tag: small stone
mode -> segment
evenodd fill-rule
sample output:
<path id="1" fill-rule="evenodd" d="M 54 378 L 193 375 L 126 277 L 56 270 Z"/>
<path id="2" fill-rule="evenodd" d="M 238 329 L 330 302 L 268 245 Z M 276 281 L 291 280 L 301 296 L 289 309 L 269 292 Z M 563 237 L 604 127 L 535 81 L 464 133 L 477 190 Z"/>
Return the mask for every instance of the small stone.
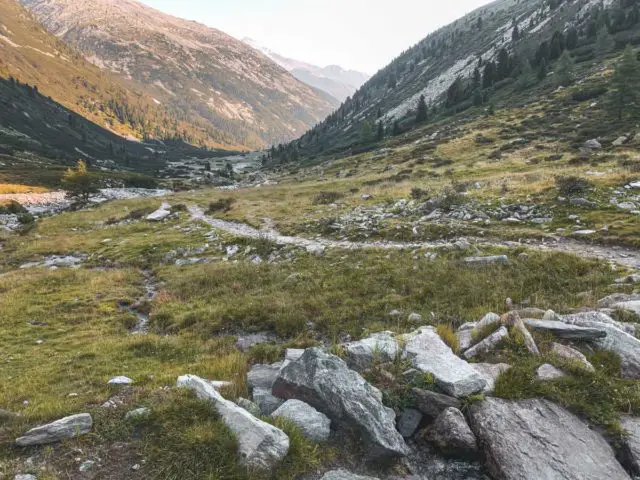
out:
<path id="1" fill-rule="evenodd" d="M 324 255 L 325 251 L 325 247 L 319 244 L 311 244 L 313 245 L 308 245 L 306 248 L 307 253 L 312 254 L 310 255 L 320 256 Z"/>
<path id="2" fill-rule="evenodd" d="M 596 139 L 592 139 L 585 142 L 584 141 L 583 147 L 587 149 L 596 150 L 602 149 L 602 146 L 600 142 Z"/>
<path id="3" fill-rule="evenodd" d="M 415 433 L 419 426 L 423 418 L 423 414 L 419 410 L 408 408 L 410 409 L 403 410 L 397 420 L 397 428 L 401 435 L 405 438 L 411 437 Z"/>
<path id="4" fill-rule="evenodd" d="M 562 371 L 556 368 L 549 364 L 544 364 L 536 370 L 536 375 L 538 380 L 545 381 L 549 381 L 558 379 L 566 376 Z"/>
<path id="5" fill-rule="evenodd" d="M 108 385 L 117 386 L 130 385 L 134 383 L 133 380 L 125 376 L 119 376 L 111 378 L 108 382 Z"/>
<path id="6" fill-rule="evenodd" d="M 419 324 L 423 322 L 423 318 L 422 315 L 419 314 L 414 312 L 409 315 L 408 320 L 411 323 Z"/>
<path id="7" fill-rule="evenodd" d="M 141 419 L 147 417 L 151 414 L 151 410 L 150 409 L 145 407 L 141 407 L 128 412 L 125 416 L 125 420 L 136 420 Z"/>
<path id="8" fill-rule="evenodd" d="M 84 473 L 88 472 L 94 468 L 95 464 L 95 462 L 91 460 L 85 460 L 79 467 L 79 472 Z"/>
<path id="9" fill-rule="evenodd" d="M 66 439 L 73 438 L 83 435 L 91 431 L 93 423 L 91 415 L 86 413 L 66 417 L 51 423 L 30 430 L 21 437 L 16 440 L 16 444 L 21 447 L 41 445 L 53 443 Z"/>

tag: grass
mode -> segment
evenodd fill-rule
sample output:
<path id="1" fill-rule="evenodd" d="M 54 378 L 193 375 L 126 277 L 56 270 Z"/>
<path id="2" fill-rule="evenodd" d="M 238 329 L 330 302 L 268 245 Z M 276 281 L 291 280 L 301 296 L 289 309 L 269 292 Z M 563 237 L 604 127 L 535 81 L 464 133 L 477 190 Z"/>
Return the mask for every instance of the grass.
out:
<path id="1" fill-rule="evenodd" d="M 39 193 L 44 193 L 49 190 L 43 187 L 26 185 L 20 184 L 0 183 L 0 195 L 13 194 Z"/>

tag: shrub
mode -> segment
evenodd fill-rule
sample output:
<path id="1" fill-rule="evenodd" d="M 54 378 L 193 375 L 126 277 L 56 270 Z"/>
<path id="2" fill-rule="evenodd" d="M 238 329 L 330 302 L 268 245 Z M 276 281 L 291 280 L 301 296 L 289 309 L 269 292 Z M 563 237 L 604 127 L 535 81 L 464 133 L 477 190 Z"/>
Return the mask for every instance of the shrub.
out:
<path id="1" fill-rule="evenodd" d="M 555 179 L 556 187 L 561 195 L 566 196 L 584 194 L 593 188 L 593 184 L 589 181 L 583 178 L 574 176 L 560 176 Z"/>
<path id="2" fill-rule="evenodd" d="M 313 204 L 320 205 L 318 204 L 326 205 L 334 203 L 344 197 L 343 193 L 335 192 L 321 192 L 313 198 Z"/>
<path id="3" fill-rule="evenodd" d="M 154 178 L 144 175 L 137 174 L 133 174 L 128 176 L 124 180 L 124 186 L 128 188 L 137 188 L 154 189 L 158 186 L 157 182 Z"/>
<path id="4" fill-rule="evenodd" d="M 0 214 L 11 214 L 15 215 L 26 214 L 28 213 L 27 209 L 17 202 L 12 200 L 8 204 L 4 205 L 0 205 Z"/>
<path id="5" fill-rule="evenodd" d="M 233 198 L 222 198 L 218 200 L 210 203 L 207 213 L 226 212 L 230 211 L 233 204 L 237 201 Z"/>
<path id="6" fill-rule="evenodd" d="M 458 338 L 455 333 L 451 325 L 445 324 L 440 324 L 437 328 L 437 332 L 443 341 L 452 349 L 454 353 L 458 353 L 460 348 Z"/>
<path id="7" fill-rule="evenodd" d="M 413 187 L 410 194 L 412 199 L 416 200 L 420 200 L 425 199 L 429 197 L 429 193 L 428 190 L 417 187 Z"/>

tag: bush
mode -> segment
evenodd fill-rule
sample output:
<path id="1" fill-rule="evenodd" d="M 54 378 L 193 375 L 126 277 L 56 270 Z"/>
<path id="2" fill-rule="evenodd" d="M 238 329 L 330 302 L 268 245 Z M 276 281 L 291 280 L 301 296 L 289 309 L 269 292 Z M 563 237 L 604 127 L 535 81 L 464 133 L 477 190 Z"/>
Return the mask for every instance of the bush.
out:
<path id="1" fill-rule="evenodd" d="M 28 213 L 27 209 L 17 202 L 12 200 L 6 205 L 0 205 L 0 214 L 11 214 L 15 215 L 26 214 Z"/>
<path id="2" fill-rule="evenodd" d="M 416 187 L 413 187 L 410 194 L 412 199 L 416 200 L 420 200 L 425 199 L 429 197 L 429 193 L 428 190 Z"/>
<path id="3" fill-rule="evenodd" d="M 127 176 L 124 180 L 124 186 L 128 188 L 137 188 L 154 189 L 158 186 L 157 182 L 154 178 L 147 176 L 137 174 L 139 175 L 133 175 Z"/>
<path id="4" fill-rule="evenodd" d="M 344 197 L 344 194 L 337 192 L 321 192 L 313 198 L 313 203 L 317 205 L 321 204 L 322 205 L 326 205 L 334 203 Z"/>
<path id="5" fill-rule="evenodd" d="M 556 187 L 561 195 L 567 196 L 583 194 L 591 190 L 594 186 L 591 182 L 583 178 L 574 176 L 560 176 L 555 179 Z"/>
<path id="6" fill-rule="evenodd" d="M 223 198 L 216 201 L 210 203 L 207 213 L 226 212 L 230 211 L 232 207 L 236 200 L 233 198 Z"/>

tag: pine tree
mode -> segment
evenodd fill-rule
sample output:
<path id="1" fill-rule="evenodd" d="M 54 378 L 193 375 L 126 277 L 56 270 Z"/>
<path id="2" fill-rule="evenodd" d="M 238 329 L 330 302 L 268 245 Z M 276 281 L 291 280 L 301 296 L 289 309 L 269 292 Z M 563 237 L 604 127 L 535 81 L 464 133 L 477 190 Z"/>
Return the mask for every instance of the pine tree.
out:
<path id="1" fill-rule="evenodd" d="M 555 73 L 556 86 L 560 87 L 560 86 L 564 87 L 568 86 L 572 84 L 574 80 L 574 63 L 568 51 L 564 51 L 559 60 L 556 68 Z"/>
<path id="2" fill-rule="evenodd" d="M 398 120 L 394 120 L 393 124 L 392 135 L 395 136 L 399 135 L 402 133 L 400 128 L 400 124 Z"/>
<path id="3" fill-rule="evenodd" d="M 544 80 L 547 76 L 548 72 L 548 67 L 546 59 L 543 58 L 539 64 L 537 76 L 540 81 Z"/>
<path id="4" fill-rule="evenodd" d="M 385 129 L 384 131 L 384 125 L 382 121 L 380 121 L 378 122 L 377 133 L 377 139 L 378 141 L 382 141 L 384 138 Z"/>
<path id="5" fill-rule="evenodd" d="M 602 57 L 606 55 L 611 52 L 614 46 L 614 41 L 611 36 L 607 28 L 608 27 L 602 27 L 598 32 L 596 42 L 596 52 L 599 57 Z"/>
<path id="6" fill-rule="evenodd" d="M 371 142 L 373 133 L 372 131 L 372 127 L 371 123 L 367 120 L 367 121 L 363 122 L 361 130 L 361 140 L 363 144 L 366 144 Z"/>
<path id="7" fill-rule="evenodd" d="M 640 112 L 640 66 L 634 50 L 631 46 L 627 46 L 619 62 L 611 79 L 611 86 L 610 95 L 608 101 L 608 109 L 613 113 L 620 122 L 627 115 L 636 117 Z"/>
<path id="8" fill-rule="evenodd" d="M 416 123 L 420 123 L 424 122 L 428 120 L 428 109 L 424 95 L 421 95 L 418 102 L 417 106 Z"/>
<path id="9" fill-rule="evenodd" d="M 482 76 L 480 72 L 479 68 L 475 68 L 473 74 L 473 89 L 476 90 L 482 87 Z"/>
<path id="10" fill-rule="evenodd" d="M 519 27 L 517 23 L 515 23 L 513 28 L 512 35 L 512 41 L 515 43 L 519 41 L 520 39 L 520 34 Z"/>

